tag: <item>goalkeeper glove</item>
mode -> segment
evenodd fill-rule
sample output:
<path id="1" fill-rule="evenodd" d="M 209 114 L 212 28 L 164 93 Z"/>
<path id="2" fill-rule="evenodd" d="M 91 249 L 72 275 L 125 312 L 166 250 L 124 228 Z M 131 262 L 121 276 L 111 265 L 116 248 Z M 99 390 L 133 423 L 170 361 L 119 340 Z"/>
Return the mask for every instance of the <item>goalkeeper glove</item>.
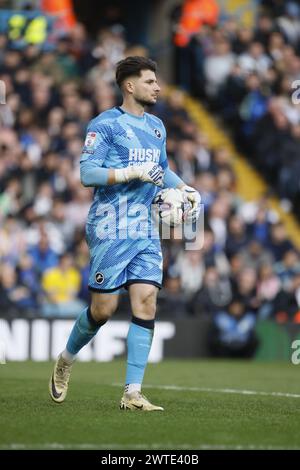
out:
<path id="1" fill-rule="evenodd" d="M 127 167 L 123 169 L 115 169 L 115 179 L 116 183 L 127 183 L 132 180 L 138 179 L 144 182 L 151 183 L 158 186 L 163 186 L 164 171 L 163 171 L 162 167 L 154 163 L 149 162 L 139 166 L 137 165 Z"/>
<path id="2" fill-rule="evenodd" d="M 187 199 L 190 203 L 192 207 L 188 209 L 186 216 L 186 221 L 194 222 L 199 218 L 201 206 L 200 208 L 201 198 L 201 197 L 198 191 L 193 188 L 189 186 L 186 185 L 180 188 L 180 189 L 185 195 Z"/>

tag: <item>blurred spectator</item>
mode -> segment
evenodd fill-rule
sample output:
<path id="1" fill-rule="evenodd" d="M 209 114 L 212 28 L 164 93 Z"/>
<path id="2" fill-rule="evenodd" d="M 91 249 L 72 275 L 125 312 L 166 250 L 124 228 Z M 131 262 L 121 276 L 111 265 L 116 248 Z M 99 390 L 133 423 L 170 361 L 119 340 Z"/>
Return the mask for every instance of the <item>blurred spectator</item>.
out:
<path id="1" fill-rule="evenodd" d="M 27 254 L 23 254 L 20 258 L 17 267 L 17 271 L 20 283 L 27 288 L 30 292 L 31 296 L 30 300 L 31 302 L 30 307 L 35 310 L 38 308 L 40 299 L 41 290 L 40 286 L 38 273 L 34 265 L 34 261 L 32 257 Z"/>
<path id="2" fill-rule="evenodd" d="M 178 277 L 168 277 L 165 283 L 164 288 L 160 294 L 158 299 L 159 315 L 172 314 L 172 318 L 177 318 L 181 317 L 187 313 L 187 304 L 184 291 L 181 286 L 181 279 Z"/>
<path id="3" fill-rule="evenodd" d="M 243 304 L 246 310 L 256 313 L 261 303 L 257 295 L 256 288 L 256 270 L 247 266 L 242 268 L 238 275 L 233 284 L 233 299 L 238 298 Z"/>
<path id="4" fill-rule="evenodd" d="M 281 323 L 288 322 L 288 321 L 293 322 L 300 323 L 300 274 L 298 273 L 293 278 L 291 283 L 288 288 L 280 290 L 274 301 L 274 315 L 276 320 Z"/>
<path id="5" fill-rule="evenodd" d="M 213 53 L 205 59 L 204 64 L 204 72 L 206 83 L 206 90 L 208 95 L 213 97 L 217 95 L 220 89 L 221 85 L 228 76 L 234 64 L 235 60 L 234 54 L 231 51 L 230 42 L 223 38 L 216 41 Z"/>
<path id="6" fill-rule="evenodd" d="M 259 276 L 257 286 L 257 296 L 261 304 L 259 311 L 259 318 L 265 319 L 271 317 L 273 313 L 273 302 L 277 295 L 281 287 L 280 279 L 274 272 L 271 264 L 265 264 L 260 267 L 259 272 Z"/>
<path id="7" fill-rule="evenodd" d="M 238 65 L 240 66 L 242 73 L 246 76 L 251 73 L 255 73 L 259 76 L 260 75 L 264 76 L 267 70 L 271 66 L 271 61 L 268 56 L 264 52 L 264 48 L 262 44 L 257 41 L 253 41 L 250 45 L 247 52 L 239 56 Z"/>
<path id="8" fill-rule="evenodd" d="M 211 317 L 215 314 L 222 308 L 226 307 L 232 299 L 232 293 L 230 283 L 227 278 L 221 278 L 216 268 L 212 266 L 207 268 L 204 275 L 203 284 L 200 290 L 196 292 L 196 293 L 189 303 L 189 311 L 195 315 L 205 315 Z"/>
<path id="9" fill-rule="evenodd" d="M 184 251 L 179 254 L 174 270 L 177 274 L 180 280 L 181 285 L 187 297 L 190 298 L 200 287 L 202 285 L 205 268 L 202 251 L 198 250 L 187 250 L 189 251 Z"/>
<path id="10" fill-rule="evenodd" d="M 42 279 L 42 285 L 45 296 L 42 308 L 42 312 L 44 316 L 69 316 L 76 317 L 82 310 L 86 304 L 77 298 L 80 290 L 80 275 L 78 271 L 74 266 L 72 257 L 69 253 L 65 253 L 60 256 L 58 266 L 51 268 L 44 272 Z"/>
<path id="11" fill-rule="evenodd" d="M 292 282 L 292 281 L 296 274 L 300 273 L 300 261 L 298 253 L 292 249 L 287 251 L 286 251 L 281 261 L 277 262 L 274 267 L 275 271 L 279 277 L 282 285 L 283 289 L 288 290 Z"/>
<path id="12" fill-rule="evenodd" d="M 297 47 L 299 45 L 300 37 L 300 9 L 298 4 L 294 1 L 288 1 L 285 5 L 285 15 L 278 17 L 278 23 L 279 27 L 290 44 Z"/>
<path id="13" fill-rule="evenodd" d="M 260 241 L 254 238 L 250 240 L 246 248 L 240 252 L 241 258 L 244 265 L 254 269 L 254 270 L 258 271 L 262 265 L 272 264 L 275 261 L 270 251 L 264 248 Z"/>
<path id="14" fill-rule="evenodd" d="M 271 228 L 271 235 L 268 247 L 272 253 L 276 261 L 278 261 L 283 258 L 284 254 L 288 251 L 294 248 L 292 242 L 288 238 L 287 234 L 286 229 L 283 223 L 276 223 Z"/>
<path id="15" fill-rule="evenodd" d="M 53 267 L 57 265 L 58 261 L 57 254 L 50 248 L 48 236 L 45 234 L 41 234 L 38 244 L 29 249 L 29 253 L 33 260 L 35 265 L 37 268 L 40 274 L 44 273 L 48 269 Z"/>
<path id="16" fill-rule="evenodd" d="M 208 340 L 212 354 L 217 357 L 244 358 L 252 358 L 258 345 L 258 341 L 255 332 L 255 327 L 256 319 L 254 313 L 246 310 L 242 299 L 236 298 L 229 304 L 228 311 L 220 311 L 213 316 L 213 325 Z"/>
<path id="17" fill-rule="evenodd" d="M 22 230 L 22 226 L 20 222 L 13 216 L 9 214 L 4 221 L 2 228 L 0 225 L 0 262 L 3 260 L 10 262 L 12 265 L 16 265 L 21 254 L 25 251 L 26 247 L 26 239 Z"/>
<path id="18" fill-rule="evenodd" d="M 9 310 L 12 310 L 12 312 L 17 312 L 24 315 L 27 311 L 36 307 L 36 301 L 31 290 L 25 285 L 20 283 L 17 277 L 17 273 L 13 266 L 8 263 L 3 263 L 1 267 L 1 275 L 0 279 L 1 287 L 4 297 L 4 304 L 6 303 Z"/>
<path id="19" fill-rule="evenodd" d="M 236 252 L 240 252 L 247 245 L 249 240 L 246 230 L 246 226 L 242 218 L 235 214 L 230 216 L 228 223 L 228 230 L 226 243 L 225 248 L 226 254 L 230 259 Z"/>

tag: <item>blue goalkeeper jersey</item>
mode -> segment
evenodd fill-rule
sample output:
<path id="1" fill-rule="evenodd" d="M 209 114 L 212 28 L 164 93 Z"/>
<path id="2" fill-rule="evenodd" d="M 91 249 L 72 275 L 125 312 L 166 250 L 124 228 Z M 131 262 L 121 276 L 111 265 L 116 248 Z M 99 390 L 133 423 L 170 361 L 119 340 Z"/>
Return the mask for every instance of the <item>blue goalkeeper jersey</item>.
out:
<path id="1" fill-rule="evenodd" d="M 165 128 L 161 120 L 153 115 L 145 113 L 140 117 L 125 112 L 119 107 L 115 107 L 100 114 L 89 123 L 83 150 L 80 161 L 82 166 L 87 160 L 100 167 L 117 169 L 133 165 L 139 165 L 149 162 L 157 163 L 165 170 L 168 166 L 166 151 L 166 133 Z M 149 218 L 152 200 L 160 189 L 153 184 L 135 180 L 128 183 L 102 186 L 95 188 L 94 193 L 94 199 L 90 209 L 87 221 L 88 224 L 97 225 L 103 220 L 108 226 L 111 221 L 111 230 L 121 231 L 125 222 L 127 227 L 139 220 L 143 225 L 143 221 L 149 223 L 151 218 Z M 127 214 L 126 222 L 123 216 Z"/>

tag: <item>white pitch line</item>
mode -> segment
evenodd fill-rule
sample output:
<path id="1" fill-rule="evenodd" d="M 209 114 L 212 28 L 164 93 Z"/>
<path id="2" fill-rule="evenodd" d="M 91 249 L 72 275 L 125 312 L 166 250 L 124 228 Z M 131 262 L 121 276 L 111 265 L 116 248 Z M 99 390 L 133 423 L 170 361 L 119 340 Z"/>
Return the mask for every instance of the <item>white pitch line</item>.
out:
<path id="1" fill-rule="evenodd" d="M 277 392 L 269 392 L 249 390 L 235 389 L 224 388 L 224 389 L 201 387 L 188 387 L 169 385 L 163 385 L 159 386 L 155 385 L 149 385 L 143 385 L 143 388 L 149 388 L 165 390 L 182 391 L 205 392 L 209 392 L 229 394 L 251 395 L 266 396 L 270 396 L 292 398 L 300 398 L 300 394 L 289 393 Z M 113 383 L 112 386 L 122 387 L 124 384 L 117 383 Z"/>
<path id="2" fill-rule="evenodd" d="M 243 445 L 215 444 L 207 444 L 203 443 L 197 445 L 169 443 L 164 444 L 160 443 L 130 444 L 106 443 L 108 444 L 100 443 L 102 444 L 86 443 L 77 444 L 65 443 L 66 444 L 58 443 L 42 443 L 38 444 L 22 443 L 12 443 L 5 445 L 0 445 L 0 450 L 28 450 L 32 449 L 39 450 L 70 450 L 74 449 L 81 450 L 116 450 L 120 449 L 137 450 L 186 450 L 267 450 L 295 450 L 300 449 L 299 447 L 288 446 L 288 447 L 278 445 L 276 446 L 270 445 L 262 446 L 264 445 L 247 444 Z"/>

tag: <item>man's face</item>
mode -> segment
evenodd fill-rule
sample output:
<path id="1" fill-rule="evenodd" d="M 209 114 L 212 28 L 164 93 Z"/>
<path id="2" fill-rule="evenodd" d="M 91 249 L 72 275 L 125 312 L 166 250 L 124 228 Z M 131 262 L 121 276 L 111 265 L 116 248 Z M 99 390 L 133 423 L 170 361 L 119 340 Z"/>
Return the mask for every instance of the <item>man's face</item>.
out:
<path id="1" fill-rule="evenodd" d="M 140 77 L 131 77 L 128 81 L 128 88 L 131 92 L 133 97 L 136 101 L 144 106 L 147 105 L 153 105 L 156 103 L 160 88 L 158 84 L 156 76 L 154 72 L 150 70 L 142 70 Z"/>

